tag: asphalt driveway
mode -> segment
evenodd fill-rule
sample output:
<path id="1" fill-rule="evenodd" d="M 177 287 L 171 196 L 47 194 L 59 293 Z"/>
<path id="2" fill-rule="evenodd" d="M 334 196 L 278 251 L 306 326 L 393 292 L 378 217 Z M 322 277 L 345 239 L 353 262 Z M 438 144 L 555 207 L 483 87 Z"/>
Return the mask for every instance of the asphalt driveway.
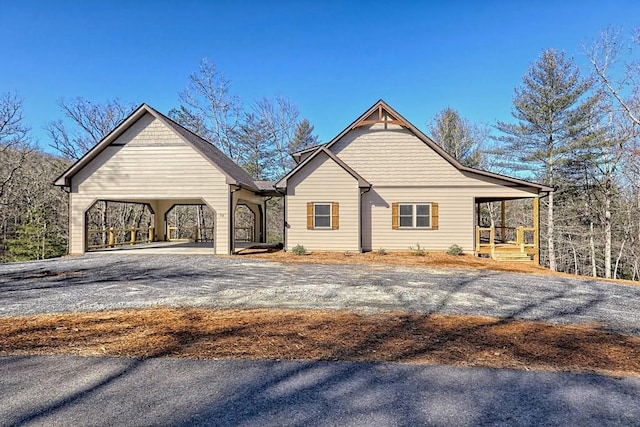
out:
<path id="1" fill-rule="evenodd" d="M 565 323 L 594 323 L 608 329 L 640 336 L 640 287 L 604 282 L 525 274 L 486 271 L 395 267 L 389 266 L 345 265 L 284 264 L 240 257 L 215 257 L 203 255 L 170 255 L 92 254 L 44 261 L 0 265 L 0 316 L 145 307 L 159 305 L 228 308 L 264 307 L 342 309 L 360 311 L 397 310 L 428 313 L 434 312 L 484 315 Z"/>
<path id="2" fill-rule="evenodd" d="M 438 366 L 422 366 L 381 363 L 374 364 L 337 362 L 157 359 L 142 360 L 119 358 L 60 356 L 0 356 L 0 426 L 287 426 L 635 426 L 640 418 L 640 378 L 614 378 L 595 375 L 518 371 Z"/>

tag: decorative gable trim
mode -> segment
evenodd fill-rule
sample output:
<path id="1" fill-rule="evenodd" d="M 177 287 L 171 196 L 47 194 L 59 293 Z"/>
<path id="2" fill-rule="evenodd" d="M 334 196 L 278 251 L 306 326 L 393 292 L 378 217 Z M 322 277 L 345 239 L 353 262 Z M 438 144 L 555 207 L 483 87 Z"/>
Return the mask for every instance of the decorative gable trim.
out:
<path id="1" fill-rule="evenodd" d="M 406 128 L 410 127 L 407 121 L 401 118 L 396 118 L 394 114 L 390 114 L 388 110 L 383 106 L 383 102 L 379 100 L 377 107 L 377 119 L 361 120 L 352 125 L 352 130 L 358 127 L 379 124 L 389 125 L 390 124 L 401 126 Z M 394 118 L 389 118 L 390 115 Z"/>
<path id="2" fill-rule="evenodd" d="M 359 127 L 377 123 L 385 123 L 396 124 L 406 128 L 411 132 L 419 139 L 458 170 L 474 174 L 480 177 L 487 177 L 495 179 L 501 182 L 501 185 L 513 187 L 527 187 L 537 189 L 538 193 L 543 192 L 552 192 L 553 188 L 543 185 L 502 175 L 473 168 L 463 165 L 425 134 L 417 128 L 400 114 L 387 104 L 384 100 L 381 99 L 372 106 L 322 148 L 329 149 L 341 139 L 350 131 Z M 383 119 L 383 111 L 394 118 L 391 121 Z M 366 120 L 372 115 L 378 112 L 378 120 Z"/>

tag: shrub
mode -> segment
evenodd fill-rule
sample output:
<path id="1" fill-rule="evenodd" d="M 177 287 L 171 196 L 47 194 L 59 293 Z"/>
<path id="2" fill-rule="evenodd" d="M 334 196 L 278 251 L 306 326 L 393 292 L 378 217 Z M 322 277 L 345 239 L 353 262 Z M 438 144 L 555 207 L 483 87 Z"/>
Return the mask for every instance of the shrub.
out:
<path id="1" fill-rule="evenodd" d="M 292 254 L 300 256 L 308 254 L 306 249 L 303 245 L 298 244 L 292 248 Z"/>
<path id="2" fill-rule="evenodd" d="M 450 246 L 447 251 L 447 254 L 456 256 L 463 255 L 463 250 L 459 245 L 455 244 L 454 244 Z"/>
<path id="3" fill-rule="evenodd" d="M 386 255 L 386 250 L 384 248 L 380 248 L 377 250 L 377 254 L 380 255 Z"/>
<path id="4" fill-rule="evenodd" d="M 427 253 L 420 245 L 419 243 L 416 243 L 416 247 L 411 246 L 409 248 L 413 255 L 418 256 L 425 256 Z"/>
<path id="5" fill-rule="evenodd" d="M 350 257 L 354 254 L 353 253 L 349 251 L 345 251 L 344 254 L 345 257 Z"/>

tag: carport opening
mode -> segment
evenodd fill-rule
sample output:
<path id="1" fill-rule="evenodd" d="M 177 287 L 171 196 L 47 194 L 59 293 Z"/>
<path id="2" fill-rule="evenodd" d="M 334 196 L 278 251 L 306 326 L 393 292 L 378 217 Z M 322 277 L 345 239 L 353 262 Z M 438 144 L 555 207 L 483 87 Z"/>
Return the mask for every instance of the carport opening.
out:
<path id="1" fill-rule="evenodd" d="M 87 250 L 94 250 L 125 245 L 131 245 L 153 241 L 153 213 L 148 204 L 142 203 L 122 202 L 98 200 L 85 212 L 86 238 L 86 244 Z"/>
<path id="2" fill-rule="evenodd" d="M 176 204 L 164 214 L 167 226 L 166 235 L 167 241 L 215 242 L 214 241 L 215 212 L 205 204 L 190 205 L 182 204 Z"/>
<path id="3" fill-rule="evenodd" d="M 235 242 L 253 242 L 257 241 L 256 236 L 256 216 L 252 210 L 245 204 L 238 204 L 236 208 L 234 221 L 235 227 Z"/>

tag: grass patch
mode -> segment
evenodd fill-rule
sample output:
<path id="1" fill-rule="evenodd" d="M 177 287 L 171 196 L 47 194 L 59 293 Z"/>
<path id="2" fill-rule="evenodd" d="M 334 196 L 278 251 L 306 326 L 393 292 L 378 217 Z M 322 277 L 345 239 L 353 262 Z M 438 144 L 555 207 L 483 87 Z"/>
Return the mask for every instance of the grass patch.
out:
<path id="1" fill-rule="evenodd" d="M 303 245 L 298 244 L 292 248 L 292 253 L 297 256 L 301 256 L 309 254 L 308 253 L 306 249 Z"/>

